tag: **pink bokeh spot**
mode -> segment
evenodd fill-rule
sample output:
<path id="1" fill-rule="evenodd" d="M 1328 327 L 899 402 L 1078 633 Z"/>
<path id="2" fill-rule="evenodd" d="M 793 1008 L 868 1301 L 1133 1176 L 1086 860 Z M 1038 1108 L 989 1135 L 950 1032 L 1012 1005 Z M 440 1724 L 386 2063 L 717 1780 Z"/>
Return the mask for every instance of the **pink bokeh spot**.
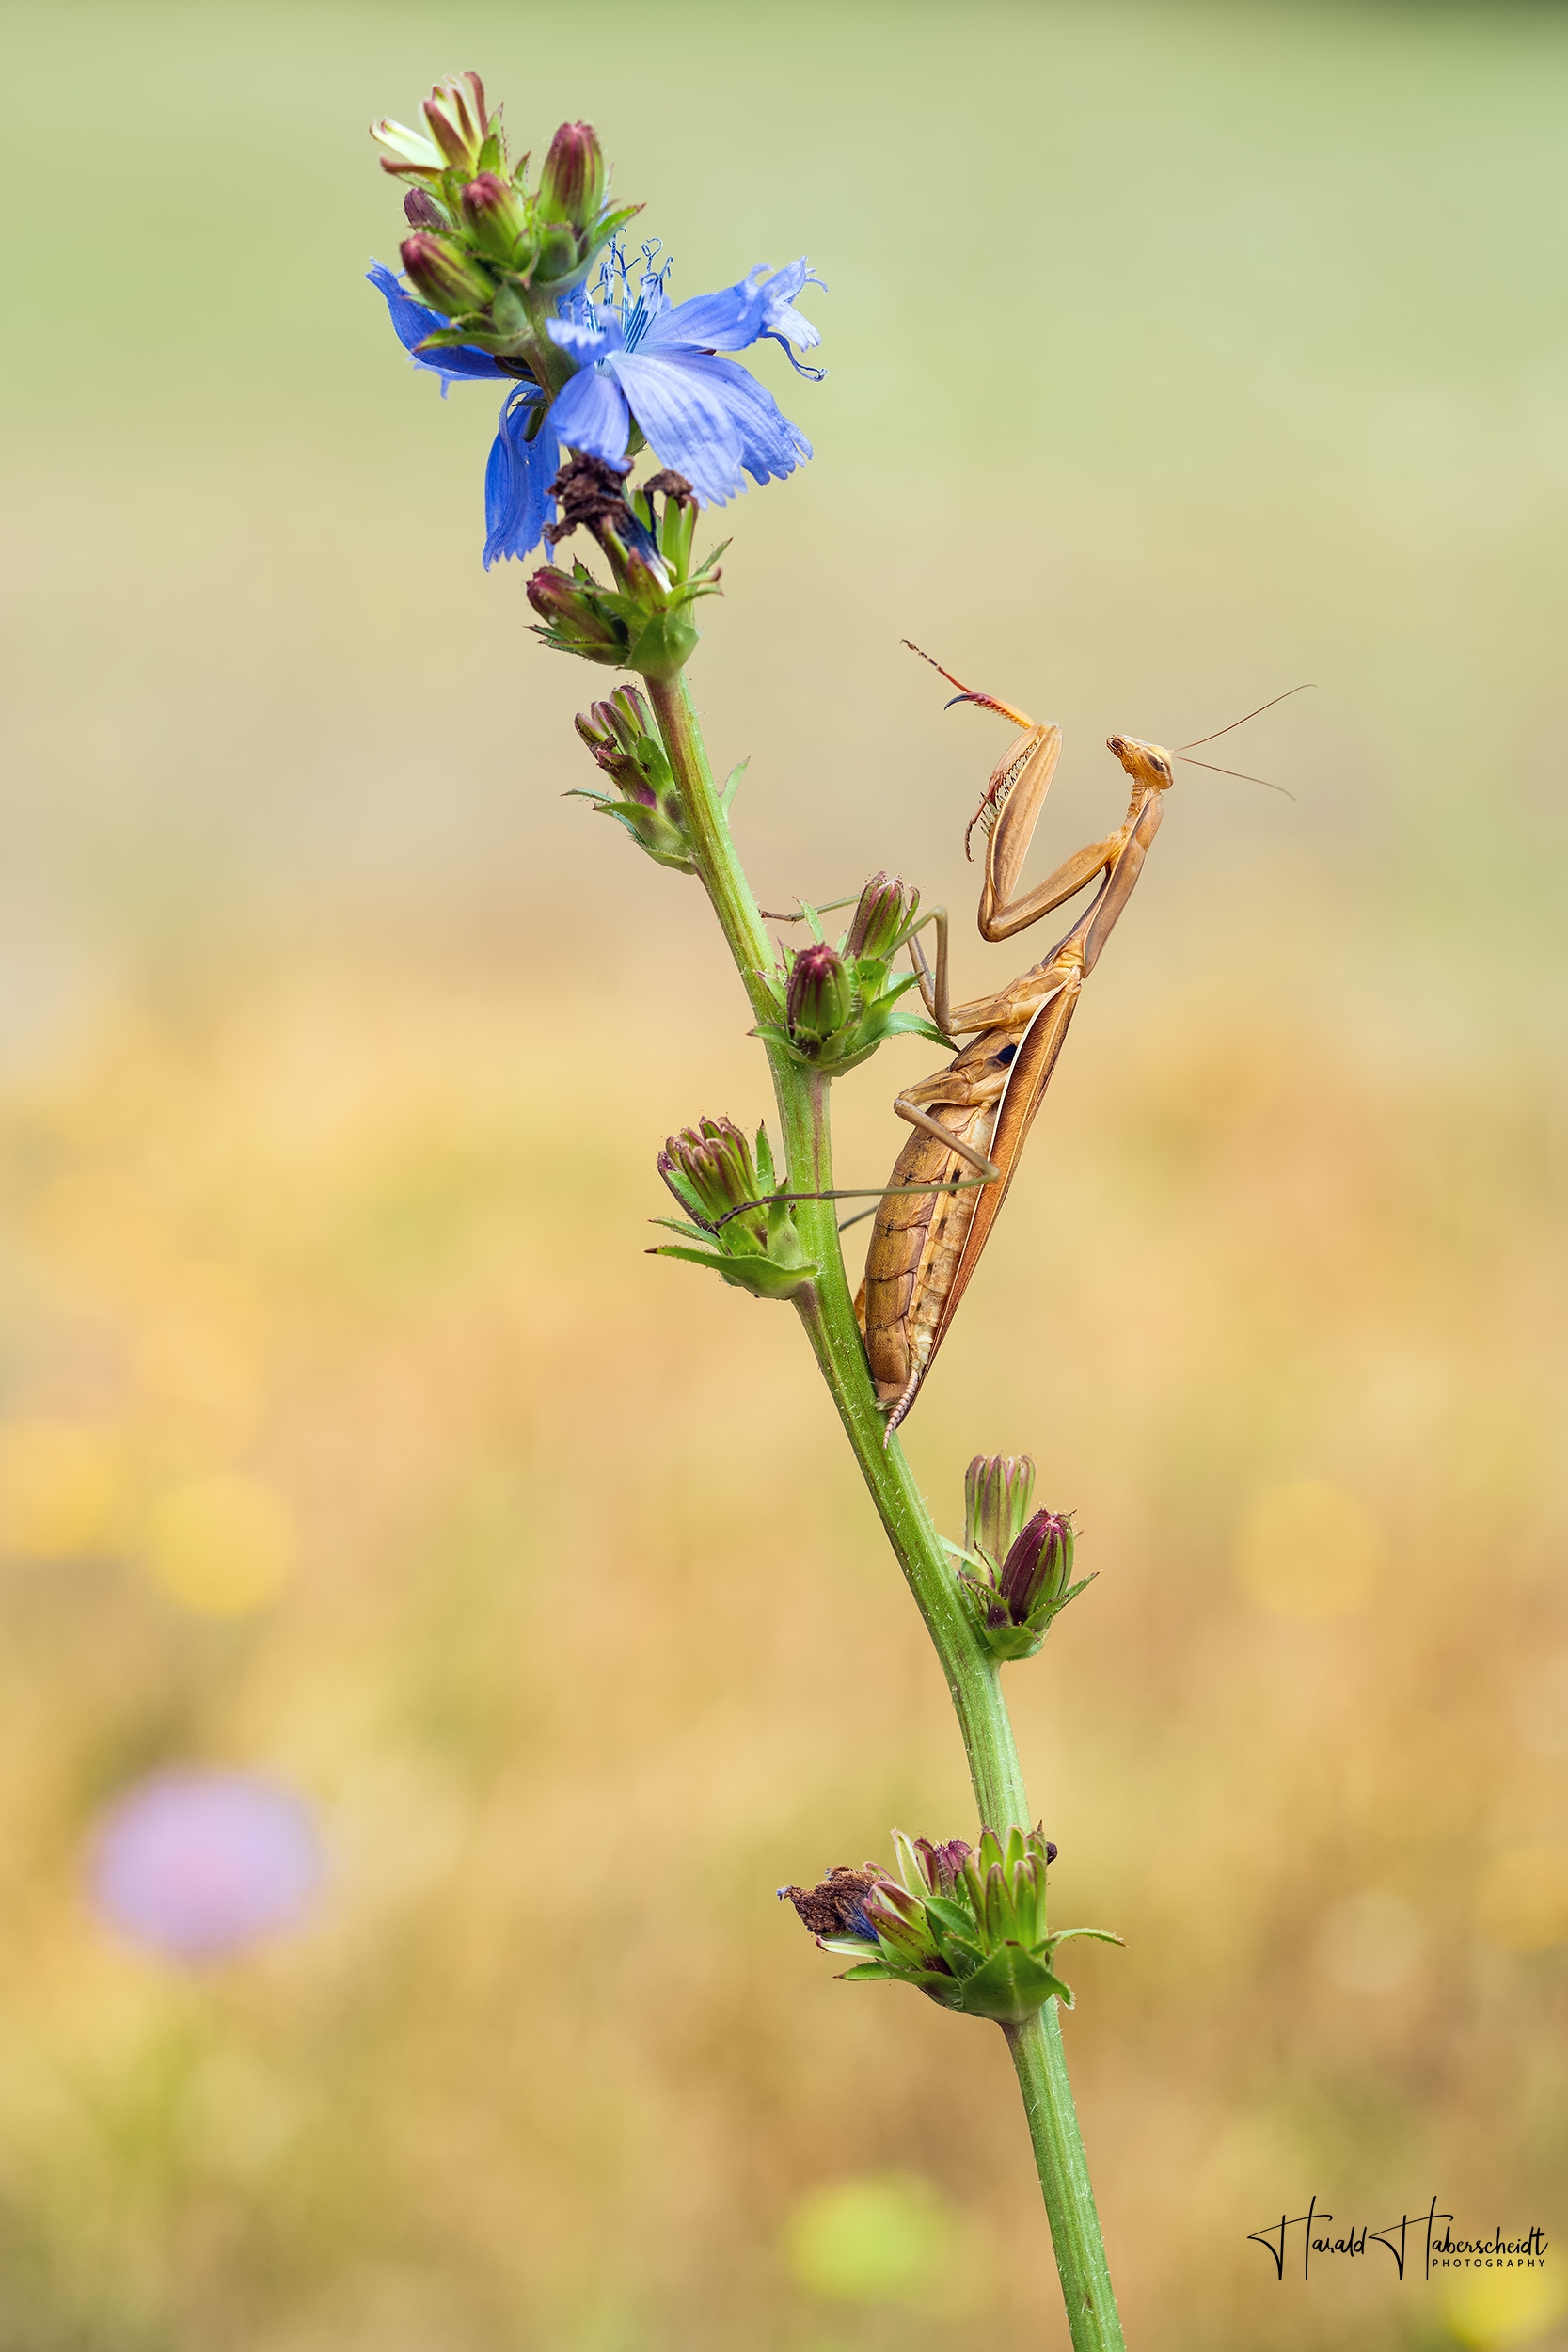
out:
<path id="1" fill-rule="evenodd" d="M 301 1798 L 265 1779 L 233 1772 L 178 1770 L 159 1773 L 133 1788 L 110 1808 L 97 1829 L 89 1867 L 91 1892 L 100 1914 L 131 1937 L 182 1961 L 199 1962 L 230 1957 L 299 1922 L 311 1908 L 323 1880 L 323 1858 L 310 1813 Z"/>

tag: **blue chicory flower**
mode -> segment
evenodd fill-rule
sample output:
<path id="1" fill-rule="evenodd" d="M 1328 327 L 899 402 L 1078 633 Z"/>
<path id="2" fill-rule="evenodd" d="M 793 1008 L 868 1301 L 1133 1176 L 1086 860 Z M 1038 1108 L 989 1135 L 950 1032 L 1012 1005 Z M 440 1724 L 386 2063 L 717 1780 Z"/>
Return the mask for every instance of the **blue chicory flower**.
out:
<path id="1" fill-rule="evenodd" d="M 688 478 L 702 504 L 721 504 L 745 488 L 744 472 L 760 483 L 788 475 L 812 446 L 749 373 L 719 353 L 742 348 L 764 337 L 779 342 L 800 373 L 819 377 L 820 371 L 803 368 L 788 346 L 816 347 L 819 331 L 793 307 L 793 299 L 813 278 L 805 259 L 771 274 L 761 264 L 735 287 L 672 306 L 664 290 L 665 271 L 654 268 L 652 247 L 635 296 L 621 250 L 612 246 L 594 297 L 581 294 L 563 306 L 568 314 L 547 326 L 552 340 L 579 362 L 578 371 L 556 397 L 551 416 L 561 442 L 615 465 L 625 459 L 633 417 L 662 464 Z"/>
<path id="2" fill-rule="evenodd" d="M 617 465 L 625 461 L 633 418 L 662 464 L 687 477 L 702 504 L 721 504 L 744 488 L 746 472 L 759 483 L 787 476 L 812 446 L 747 370 L 720 355 L 768 338 L 779 342 L 798 372 L 816 380 L 824 372 L 803 366 L 790 347 L 815 348 L 820 332 L 792 306 L 805 283 L 818 283 L 803 259 L 774 273 L 761 264 L 734 287 L 672 306 L 663 288 L 667 270 L 654 267 L 655 246 L 644 246 L 645 267 L 635 294 L 619 245 L 611 246 L 593 297 L 579 292 L 562 298 L 547 332 L 578 367 L 540 419 L 541 388 L 489 354 L 466 346 L 420 351 L 419 343 L 451 321 L 406 292 L 393 272 L 377 262 L 368 276 L 388 303 L 392 327 L 414 363 L 441 378 L 443 398 L 451 382 L 498 377 L 510 385 L 486 468 L 486 568 L 502 557 L 526 558 L 539 543 L 556 510 L 550 493 L 563 446 Z"/>

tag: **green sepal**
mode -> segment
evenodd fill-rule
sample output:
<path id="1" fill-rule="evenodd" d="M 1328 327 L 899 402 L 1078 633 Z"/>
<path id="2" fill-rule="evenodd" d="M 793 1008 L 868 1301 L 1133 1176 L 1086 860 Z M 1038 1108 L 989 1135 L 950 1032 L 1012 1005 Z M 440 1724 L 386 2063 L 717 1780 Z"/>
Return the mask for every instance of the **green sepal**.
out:
<path id="1" fill-rule="evenodd" d="M 896 1829 L 892 1833 L 896 1865 L 905 1890 L 923 1902 L 928 1899 L 928 1887 L 918 1851 L 906 1833 Z"/>
<path id="2" fill-rule="evenodd" d="M 881 1960 L 870 1960 L 851 1967 L 841 1974 L 839 1980 L 846 1982 L 887 1981 L 893 1979 L 894 1974 Z M 832 1945 L 824 1945 L 823 1948 L 835 1949 Z"/>
<path id="3" fill-rule="evenodd" d="M 951 1047 L 953 1043 L 923 1011 L 915 1012 L 912 1009 L 895 1011 L 882 1026 L 881 1037 L 904 1035 L 918 1036 L 939 1046 Z"/>
<path id="4" fill-rule="evenodd" d="M 515 286 L 504 280 L 490 307 L 495 333 L 519 343 L 529 336 L 531 323 L 526 306 Z"/>
<path id="5" fill-rule="evenodd" d="M 721 808 L 727 814 L 733 804 L 736 791 L 749 765 L 749 757 L 740 761 L 730 771 L 719 796 Z"/>
<path id="6" fill-rule="evenodd" d="M 971 1945 L 977 1953 L 980 1948 L 976 1937 L 975 1923 L 972 1914 L 963 1906 L 946 1898 L 927 1894 L 924 1899 L 927 1913 L 933 1925 L 949 1936 Z"/>
<path id="7" fill-rule="evenodd" d="M 990 1653 L 1001 1662 L 1011 1662 L 1036 1656 L 1043 1645 L 1044 1634 L 1028 1626 L 991 1628 L 985 1623 L 983 1609 L 974 1608 L 977 1629 Z"/>
<path id="8" fill-rule="evenodd" d="M 756 1137 L 755 1155 L 759 1197 L 774 1193 L 778 1188 L 777 1173 L 769 1136 L 765 1122 L 759 1125 Z"/>
<path id="9" fill-rule="evenodd" d="M 994 1657 L 1005 1663 L 1037 1656 L 1055 1617 L 1094 1581 L 1094 1573 L 1078 1580 L 1055 1600 L 1041 1602 L 1022 1626 L 1008 1622 L 997 1628 L 988 1623 L 989 1611 L 997 1598 L 995 1584 L 960 1570 L 957 1581 L 976 1635 Z M 994 1579 L 995 1567 L 987 1555 L 971 1553 L 943 1538 L 948 1552 Z"/>
<path id="10" fill-rule="evenodd" d="M 646 1253 L 668 1256 L 711 1269 L 732 1286 L 742 1288 L 758 1297 L 787 1300 L 816 1279 L 820 1270 L 816 1263 L 804 1260 L 797 1266 L 783 1265 L 762 1253 L 721 1254 L 663 1244 Z"/>
<path id="11" fill-rule="evenodd" d="M 585 798 L 594 805 L 595 811 L 617 819 L 652 860 L 673 870 L 691 875 L 696 870 L 679 832 L 665 819 L 658 809 L 625 801 L 584 787 L 575 787 L 562 796 Z"/>
<path id="12" fill-rule="evenodd" d="M 988 2017 L 1004 2024 L 1022 2024 L 1037 2012 L 1047 2000 L 1054 1997 L 1069 2008 L 1074 2004 L 1070 1991 L 1053 1971 L 1020 1944 L 1010 1941 L 1001 1944 L 975 1973 L 965 1979 L 961 1988 L 961 2007 L 965 2014 Z"/>
<path id="13" fill-rule="evenodd" d="M 966 1921 L 964 1931 L 957 1931 L 928 1915 L 929 1928 L 933 1942 L 942 1957 L 961 1979 L 984 1962 L 983 1947 L 975 1938 L 973 1921 Z"/>
<path id="14" fill-rule="evenodd" d="M 1126 1949 L 1126 1940 L 1112 1931 L 1090 1928 L 1077 1928 L 1056 1931 L 1044 1940 L 1052 1951 L 1063 1941 L 1085 1938 L 1104 1941 Z"/>
<path id="15" fill-rule="evenodd" d="M 654 680 L 667 682 L 679 673 L 700 642 L 700 631 L 684 613 L 673 610 L 654 613 L 633 642 L 625 665 Z"/>
<path id="16" fill-rule="evenodd" d="M 648 1221 L 677 1233 L 696 1246 L 705 1248 L 709 1246 L 712 1238 L 710 1231 L 688 1224 L 674 1218 L 657 1217 Z"/>
<path id="17" fill-rule="evenodd" d="M 711 1237 L 714 1228 L 705 1214 L 706 1204 L 684 1170 L 676 1163 L 665 1174 L 665 1181 L 705 1234 Z M 670 1224 L 671 1220 L 660 1218 L 652 1221 L 661 1224 Z"/>

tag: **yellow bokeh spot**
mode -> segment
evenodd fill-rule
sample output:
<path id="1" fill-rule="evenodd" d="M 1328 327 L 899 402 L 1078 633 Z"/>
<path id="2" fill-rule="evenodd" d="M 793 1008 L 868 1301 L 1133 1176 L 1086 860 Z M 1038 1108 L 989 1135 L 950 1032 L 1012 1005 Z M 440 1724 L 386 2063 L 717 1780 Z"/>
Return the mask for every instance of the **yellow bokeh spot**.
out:
<path id="1" fill-rule="evenodd" d="M 149 1513 L 137 1550 L 150 1578 L 170 1597 L 198 1612 L 217 1615 L 238 1614 L 270 1601 L 292 1574 L 295 1548 L 293 1521 L 276 1493 L 253 1480 L 230 1473 L 192 1477 L 166 1490 Z"/>
<path id="2" fill-rule="evenodd" d="M 114 1547 L 122 1509 L 125 1485 L 125 1450 L 121 1433 L 100 1424 L 41 1418 L 18 1419 L 0 1431 L 0 1553 L 34 1561 L 57 1561 L 101 1554 Z"/>
<path id="3" fill-rule="evenodd" d="M 954 2217 L 929 2184 L 911 2176 L 894 2173 L 842 2181 L 808 2194 L 794 2210 L 785 2232 L 785 2252 L 796 2280 L 810 2292 L 834 2302 L 869 2303 L 917 2301 L 930 2290 L 946 2262 L 954 2233 Z"/>
<path id="4" fill-rule="evenodd" d="M 1322 1481 L 1299 1480 L 1270 1486 L 1256 1498 L 1237 1532 L 1235 1571 L 1243 1589 L 1257 1602 L 1275 1613 L 1304 1620 L 1326 1619 L 1356 1608 L 1366 1599 L 1375 1582 L 1382 1549 L 1378 1532 L 1364 1506 L 1352 1495 Z"/>
<path id="5" fill-rule="evenodd" d="M 1568 1939 L 1568 1851 L 1544 1848 L 1511 1851 L 1497 1858 L 1484 1874 L 1477 1893 L 1477 1919 L 1481 1934 L 1505 1951 L 1525 1953 L 1542 1950 Z"/>
<path id="6" fill-rule="evenodd" d="M 1545 2270 L 1526 2272 L 1479 2272 L 1450 2285 L 1444 2296 L 1445 2316 L 1449 2331 L 1460 2343 L 1482 2352 L 1510 2352 L 1540 2341 L 1568 2310 L 1568 2282 Z"/>

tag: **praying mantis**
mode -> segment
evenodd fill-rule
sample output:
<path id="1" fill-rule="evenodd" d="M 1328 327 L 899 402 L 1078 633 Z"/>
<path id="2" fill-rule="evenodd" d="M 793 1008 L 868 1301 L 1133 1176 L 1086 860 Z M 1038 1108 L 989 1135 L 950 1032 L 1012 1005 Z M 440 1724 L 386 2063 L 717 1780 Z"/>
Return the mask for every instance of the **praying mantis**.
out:
<path id="1" fill-rule="evenodd" d="M 876 1217 L 856 1310 L 879 1400 L 887 1413 L 889 1438 L 907 1416 L 976 1270 L 1050 1084 L 1084 985 L 1137 882 L 1173 778 L 1171 752 L 1130 736 L 1112 735 L 1107 744 L 1133 784 L 1127 814 L 1118 829 L 1064 860 L 1040 884 L 1014 896 L 1061 752 L 1061 731 L 942 673 L 964 700 L 1010 720 L 1022 730 L 999 760 L 965 836 L 966 854 L 977 824 L 988 837 L 977 921 L 982 939 L 998 944 L 1031 927 L 1099 876 L 1101 884 L 1084 914 L 1047 956 L 995 994 L 952 1007 L 942 932 L 934 984 L 914 942 L 911 946 L 930 1017 L 946 1037 L 973 1036 L 948 1067 L 899 1092 L 892 1107 L 916 1131 L 898 1156 Z"/>
<path id="2" fill-rule="evenodd" d="M 1031 927 L 1099 877 L 1100 885 L 1082 915 L 1045 957 L 998 993 L 954 1008 L 950 1001 L 945 909 L 928 911 L 938 937 L 934 977 L 913 934 L 907 941 L 928 1014 L 949 1042 L 967 1032 L 972 1040 L 944 1069 L 899 1092 L 893 1110 L 915 1131 L 899 1154 L 879 1204 L 855 1311 L 889 1438 L 909 1413 L 986 1248 L 1051 1081 L 1083 989 L 1137 882 L 1173 780 L 1173 761 L 1216 737 L 1207 736 L 1176 751 L 1126 735 L 1111 735 L 1106 743 L 1132 783 L 1127 814 L 1118 828 L 1064 860 L 1042 882 L 1014 896 L 1061 752 L 1062 733 L 996 698 L 972 690 L 933 661 L 962 701 L 1006 718 L 1022 730 L 996 764 L 964 837 L 967 857 L 977 825 L 988 838 L 977 920 L 982 938 L 995 945 Z M 1281 694 L 1215 733 L 1225 734 L 1287 697 Z M 787 1199 L 854 1198 L 837 1192 L 781 1196 Z"/>

